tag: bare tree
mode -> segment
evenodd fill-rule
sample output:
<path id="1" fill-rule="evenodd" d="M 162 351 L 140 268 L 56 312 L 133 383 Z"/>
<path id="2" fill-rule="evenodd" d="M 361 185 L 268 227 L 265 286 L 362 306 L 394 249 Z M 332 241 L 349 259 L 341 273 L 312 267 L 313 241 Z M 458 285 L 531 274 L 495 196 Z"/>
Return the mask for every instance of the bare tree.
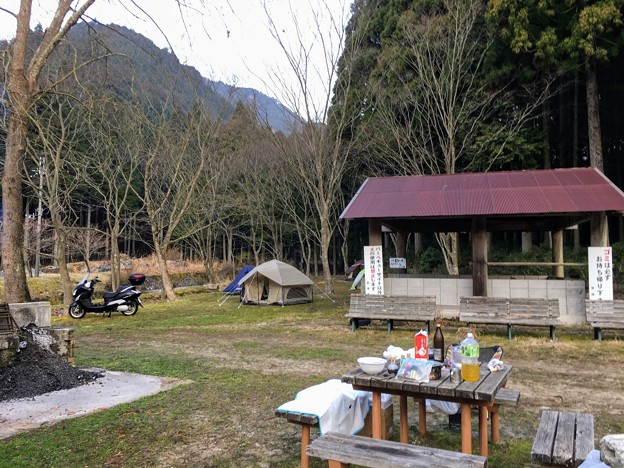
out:
<path id="1" fill-rule="evenodd" d="M 108 241 L 105 233 L 95 228 L 84 228 L 76 227 L 69 230 L 67 234 L 68 254 L 78 254 L 82 257 L 88 272 L 91 272 L 90 259 L 94 254 L 104 252 Z M 116 289 L 117 285 L 112 288 Z"/>
<path id="2" fill-rule="evenodd" d="M 0 12 L 14 16 L 16 20 L 16 36 L 12 46 L 10 62 L 6 78 L 7 87 L 9 95 L 8 104 L 9 111 L 5 161 L 2 182 L 3 213 L 2 240 L 2 262 L 5 280 L 4 297 L 6 302 L 22 302 L 30 300 L 22 255 L 23 241 L 23 233 L 22 168 L 27 145 L 27 135 L 32 107 L 37 98 L 44 89 L 39 80 L 43 68 L 54 49 L 71 28 L 75 25 L 95 0 L 85 0 L 74 8 L 71 0 L 59 0 L 53 17 L 45 29 L 40 43 L 32 55 L 28 55 L 28 47 L 32 6 L 32 0 L 21 0 L 18 12 L 12 12 L 0 6 Z"/>
<path id="3" fill-rule="evenodd" d="M 167 254 L 172 245 L 183 240 L 205 228 L 205 224 L 201 223 L 192 226 L 184 222 L 198 217 L 192 214 L 201 212 L 201 202 L 205 191 L 210 189 L 211 185 L 210 181 L 219 176 L 218 171 L 221 167 L 215 147 L 219 119 L 210 117 L 202 105 L 198 105 L 188 114 L 175 111 L 169 116 L 170 109 L 164 109 L 156 121 L 150 122 L 149 136 L 143 135 L 150 142 L 142 153 L 143 163 L 143 193 L 136 193 L 143 201 L 150 225 L 153 244 L 163 283 L 163 295 L 169 300 L 176 300 L 167 266 Z"/>
<path id="4" fill-rule="evenodd" d="M 140 185 L 139 171 L 141 162 L 140 153 L 143 130 L 142 125 L 142 116 L 138 115 L 141 111 L 130 104 L 108 100 L 89 104 L 90 112 L 85 119 L 89 127 L 91 152 L 84 165 L 85 182 L 96 195 L 104 209 L 111 245 L 111 278 L 113 290 L 120 285 L 120 262 L 119 239 L 123 234 L 128 232 L 133 218 L 141 207 L 131 205 L 131 199 L 137 205 L 137 200 L 134 196 L 133 185 Z"/>
<path id="5" fill-rule="evenodd" d="M 26 151 L 37 171 L 24 171 L 26 181 L 40 196 L 49 213 L 51 222 L 57 237 L 57 248 L 54 258 L 58 263 L 65 306 L 71 303 L 72 284 L 67 266 L 68 232 L 76 222 L 77 216 L 74 210 L 73 198 L 81 181 L 75 170 L 79 166 L 71 163 L 82 158 L 79 148 L 84 134 L 83 120 L 79 118 L 79 108 L 64 98 L 51 95 L 46 99 L 38 102 L 36 115 L 31 120 L 35 130 L 34 135 L 28 139 Z M 40 185 L 40 174 L 41 170 L 43 184 Z"/>
<path id="6" fill-rule="evenodd" d="M 356 137 L 352 135 L 345 139 L 345 132 L 359 116 L 357 111 L 349 107 L 345 99 L 332 101 L 334 93 L 341 96 L 347 95 L 351 84 L 349 49 L 344 47 L 347 16 L 344 8 L 337 14 L 335 5 L 330 6 L 325 0 L 309 6 L 314 9 L 314 25 L 299 24 L 297 13 L 292 11 L 288 26 L 279 25 L 265 2 L 265 9 L 272 34 L 284 53 L 290 68 L 275 73 L 273 77 L 273 87 L 283 103 L 295 112 L 299 121 L 294 127 L 287 145 L 279 142 L 289 169 L 289 176 L 297 181 L 301 193 L 310 201 L 317 222 L 312 224 L 312 233 L 320 250 L 326 292 L 333 292 L 333 282 L 329 259 L 329 249 L 338 213 L 341 185 L 347 165 L 350 149 Z M 286 28 L 295 30 L 298 42 L 291 44 L 286 40 L 283 32 Z M 343 73 L 340 81 L 336 81 L 339 61 L 342 61 Z M 321 61 L 315 62 L 315 57 L 319 57 Z"/>
<path id="7" fill-rule="evenodd" d="M 385 91 L 388 82 L 381 80 L 374 86 L 378 94 L 375 111 L 377 115 L 376 124 L 381 123 L 385 132 L 378 132 L 382 137 L 374 147 L 383 167 L 390 167 L 396 172 L 407 175 L 450 174 L 479 167 L 485 171 L 499 163 L 506 155 L 508 143 L 534 115 L 549 94 L 548 85 L 527 104 L 510 105 L 506 114 L 501 116 L 501 106 L 512 101 L 504 87 L 496 86 L 483 74 L 484 60 L 492 42 L 482 24 L 484 4 L 478 0 L 444 0 L 438 10 L 420 13 L 409 10 L 400 17 L 398 27 L 402 35 L 402 41 L 394 47 L 406 68 L 395 69 L 391 53 L 387 57 L 387 73 L 392 74 L 400 83 L 399 89 L 392 88 L 392 95 Z M 448 274 L 459 274 L 457 233 L 437 233 L 436 237 L 444 255 Z M 484 132 L 484 124 L 492 121 L 495 115 L 497 121 Z"/>

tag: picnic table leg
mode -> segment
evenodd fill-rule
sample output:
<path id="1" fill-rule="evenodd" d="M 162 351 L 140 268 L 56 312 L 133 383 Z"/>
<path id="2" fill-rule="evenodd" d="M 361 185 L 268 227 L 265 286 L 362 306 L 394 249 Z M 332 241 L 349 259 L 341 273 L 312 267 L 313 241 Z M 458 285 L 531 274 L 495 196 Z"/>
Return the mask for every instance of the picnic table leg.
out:
<path id="1" fill-rule="evenodd" d="M 480 455 L 487 457 L 488 455 L 488 434 L 487 425 L 488 407 L 485 405 L 479 405 L 479 445 Z"/>
<path id="2" fill-rule="evenodd" d="M 499 419 L 499 405 L 493 405 L 490 410 L 491 426 L 491 438 L 492 442 L 496 444 L 500 442 Z"/>
<path id="3" fill-rule="evenodd" d="M 471 421 L 471 408 L 470 404 L 466 403 L 461 403 L 461 439 L 462 453 L 468 454 L 472 454 L 472 444 Z"/>
<path id="4" fill-rule="evenodd" d="M 381 392 L 372 392 L 373 399 L 372 406 L 372 420 L 373 438 L 378 439 L 382 439 L 382 419 L 381 396 Z"/>
<path id="5" fill-rule="evenodd" d="M 408 443 L 408 399 L 406 395 L 400 395 L 400 443 Z"/>
<path id="6" fill-rule="evenodd" d="M 351 465 L 350 464 L 337 461 L 333 460 L 328 460 L 328 464 L 329 468 L 347 468 Z"/>
<path id="7" fill-rule="evenodd" d="M 426 399 L 423 398 L 419 399 L 415 398 L 414 401 L 418 403 L 419 425 L 419 434 L 426 434 Z"/>
<path id="8" fill-rule="evenodd" d="M 310 426 L 305 424 L 302 425 L 301 448 L 301 468 L 309 468 L 310 461 L 308 455 L 306 451 L 307 447 L 310 443 Z"/>

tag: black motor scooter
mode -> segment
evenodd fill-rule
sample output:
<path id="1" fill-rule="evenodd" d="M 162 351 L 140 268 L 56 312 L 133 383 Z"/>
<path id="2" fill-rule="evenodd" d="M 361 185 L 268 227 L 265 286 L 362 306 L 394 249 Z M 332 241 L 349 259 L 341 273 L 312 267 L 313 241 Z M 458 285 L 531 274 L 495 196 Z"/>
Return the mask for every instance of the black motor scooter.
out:
<path id="1" fill-rule="evenodd" d="M 134 287 L 141 285 L 145 280 L 145 275 L 138 273 L 130 275 L 128 279 L 131 284 L 119 286 L 115 292 L 105 292 L 103 295 L 104 303 L 94 304 L 91 299 L 93 294 L 95 285 L 100 281 L 97 276 L 90 280 L 88 272 L 77 285 L 72 294 L 74 300 L 69 308 L 69 314 L 72 318 L 77 319 L 83 318 L 87 312 L 102 313 L 108 313 L 110 317 L 112 312 L 116 311 L 120 312 L 124 315 L 129 316 L 136 314 L 138 307 L 143 305 L 139 298 L 141 291 Z"/>

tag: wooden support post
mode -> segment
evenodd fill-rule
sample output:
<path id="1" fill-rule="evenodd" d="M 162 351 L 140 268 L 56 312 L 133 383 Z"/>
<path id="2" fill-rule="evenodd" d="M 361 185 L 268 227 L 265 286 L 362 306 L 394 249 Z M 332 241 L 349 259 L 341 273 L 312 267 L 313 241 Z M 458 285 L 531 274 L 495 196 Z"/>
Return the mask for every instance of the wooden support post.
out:
<path id="1" fill-rule="evenodd" d="M 553 263 L 563 263 L 564 259 L 563 254 L 563 230 L 559 230 L 555 231 L 552 231 L 552 259 Z M 551 275 L 556 278 L 564 278 L 565 273 L 563 265 L 554 265 L 551 270 Z"/>
<path id="2" fill-rule="evenodd" d="M 368 241 L 370 246 L 382 245 L 382 234 L 381 221 L 372 219 L 374 220 L 368 219 L 368 226 L 369 230 L 368 235 Z"/>
<path id="3" fill-rule="evenodd" d="M 306 424 L 302 425 L 301 449 L 301 468 L 309 468 L 310 461 L 306 450 L 308 445 L 310 444 L 310 426 Z"/>
<path id="4" fill-rule="evenodd" d="M 400 258 L 406 258 L 407 242 L 408 232 L 396 232 L 396 256 Z M 407 268 L 395 269 L 396 273 L 403 273 L 403 274 L 407 273 Z"/>
<path id="5" fill-rule="evenodd" d="M 400 443 L 408 443 L 408 428 L 409 430 L 408 421 L 408 399 L 406 395 L 400 395 Z"/>
<path id="6" fill-rule="evenodd" d="M 488 407 L 485 405 L 479 405 L 479 445 L 480 455 L 487 457 L 488 455 L 488 434 L 487 427 Z"/>
<path id="7" fill-rule="evenodd" d="M 500 441 L 499 417 L 499 405 L 494 404 L 490 409 L 491 431 L 491 438 L 492 442 L 498 444 Z"/>
<path id="8" fill-rule="evenodd" d="M 487 231 L 486 218 L 482 216 L 473 217 L 472 224 L 472 230 L 471 234 L 472 242 L 472 263 L 473 296 L 487 296 L 487 282 L 488 278 L 487 253 Z"/>
<path id="9" fill-rule="evenodd" d="M 600 247 L 609 245 L 608 226 L 608 221 L 605 212 L 597 212 L 591 214 L 590 221 L 590 227 L 591 231 L 590 238 L 591 246 Z"/>
<path id="10" fill-rule="evenodd" d="M 414 399 L 418 404 L 419 426 L 419 434 L 426 434 L 426 401 L 424 398 L 420 399 Z"/>
<path id="11" fill-rule="evenodd" d="M 372 428 L 373 438 L 378 439 L 382 439 L 382 418 L 381 397 L 381 393 L 377 392 L 372 392 L 373 399 L 372 406 Z"/>
<path id="12" fill-rule="evenodd" d="M 461 441 L 462 453 L 468 454 L 472 454 L 472 445 L 471 422 L 471 408 L 470 404 L 462 403 L 460 407 L 461 409 Z"/>

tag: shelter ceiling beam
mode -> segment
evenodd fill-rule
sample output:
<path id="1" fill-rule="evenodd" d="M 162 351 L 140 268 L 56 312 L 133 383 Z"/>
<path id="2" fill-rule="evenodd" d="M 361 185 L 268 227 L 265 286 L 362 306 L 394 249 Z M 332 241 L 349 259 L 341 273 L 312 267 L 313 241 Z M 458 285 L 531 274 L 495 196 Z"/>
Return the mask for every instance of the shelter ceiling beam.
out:
<path id="1" fill-rule="evenodd" d="M 499 216 L 487 217 L 487 232 L 516 231 L 556 231 L 589 221 L 591 213 L 581 213 L 579 214 L 563 214 L 555 216 L 541 216 L 503 217 Z M 459 217 L 457 218 L 424 218 L 402 219 L 384 219 L 378 220 L 381 224 L 394 232 L 414 232 L 425 233 L 448 232 L 471 232 L 473 227 L 473 217 Z"/>

